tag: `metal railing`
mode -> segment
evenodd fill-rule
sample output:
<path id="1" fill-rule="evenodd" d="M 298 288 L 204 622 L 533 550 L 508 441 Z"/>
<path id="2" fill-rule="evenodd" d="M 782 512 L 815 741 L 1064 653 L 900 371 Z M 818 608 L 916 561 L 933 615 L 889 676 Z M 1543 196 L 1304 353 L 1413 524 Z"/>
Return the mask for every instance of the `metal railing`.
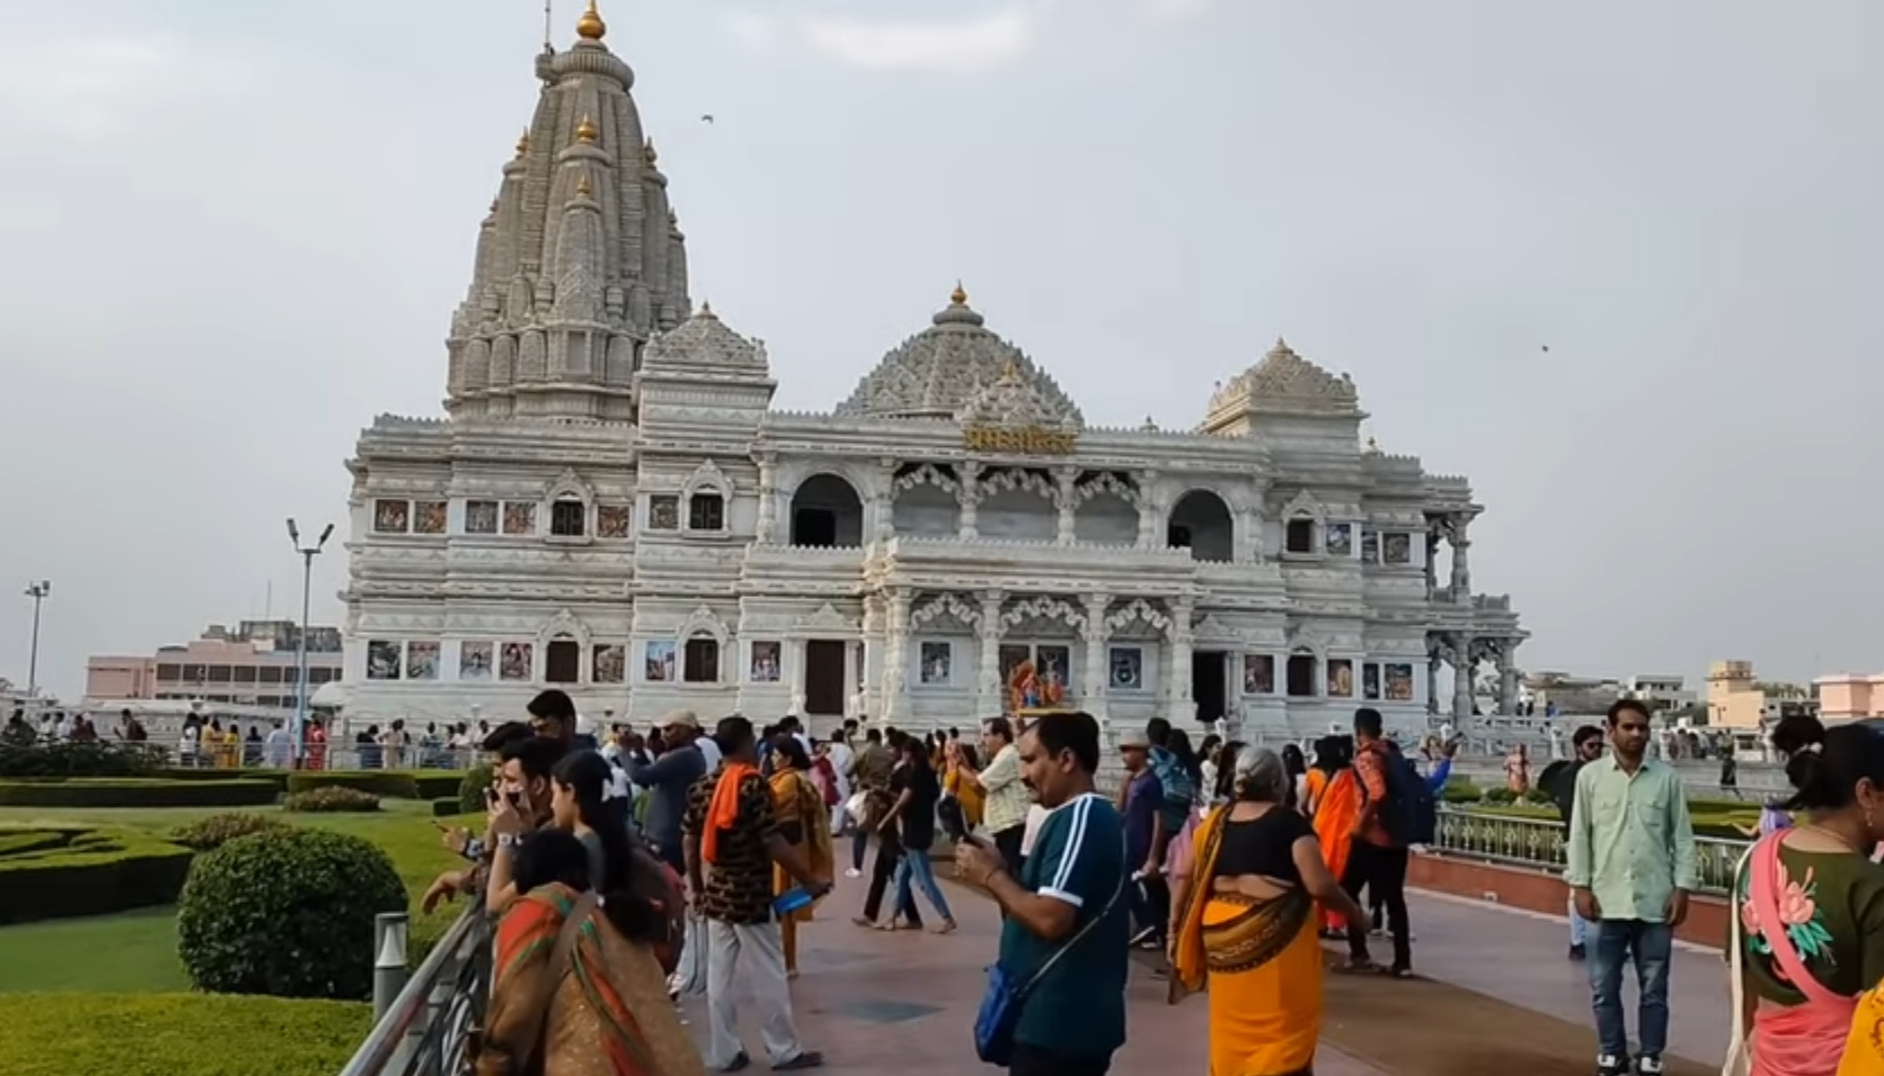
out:
<path id="1" fill-rule="evenodd" d="M 406 916 L 382 915 L 376 929 L 375 986 L 375 1026 L 342 1071 L 340 1076 L 461 1076 L 469 1071 L 470 1041 L 483 1025 L 493 961 L 492 926 L 480 902 L 472 902 L 416 970 L 406 978 Z"/>
<path id="2" fill-rule="evenodd" d="M 1438 813 L 1436 838 L 1430 848 L 1441 854 L 1510 865 L 1539 868 L 1560 874 L 1567 862 L 1567 837 L 1564 825 L 1556 819 L 1527 817 L 1480 809 L 1464 809 L 1442 805 Z M 1702 893 L 1725 894 L 1731 884 L 1733 873 L 1750 842 L 1707 837 L 1696 837 L 1697 875 Z"/>

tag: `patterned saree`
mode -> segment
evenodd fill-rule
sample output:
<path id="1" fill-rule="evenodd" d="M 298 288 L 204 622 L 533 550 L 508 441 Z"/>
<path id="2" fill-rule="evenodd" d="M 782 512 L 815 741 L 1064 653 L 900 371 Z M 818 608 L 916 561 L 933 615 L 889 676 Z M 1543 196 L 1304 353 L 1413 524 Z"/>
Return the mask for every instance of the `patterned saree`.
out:
<path id="1" fill-rule="evenodd" d="M 550 967 L 566 917 L 576 905 L 577 893 L 555 883 L 535 889 L 512 903 L 498 925 L 494 977 L 485 1033 L 475 1064 L 476 1076 L 705 1076 L 704 1063 L 667 995 L 664 975 L 649 947 L 625 940 L 597 909 L 581 927 L 566 968 Z"/>
<path id="2" fill-rule="evenodd" d="M 1299 888 L 1270 899 L 1211 892 L 1228 806 L 1213 811 L 1196 832 L 1196 862 L 1179 917 L 1172 977 L 1172 998 L 1208 989 L 1211 1076 L 1294 1076 L 1311 1071 L 1322 1021 L 1322 955 L 1315 928 L 1314 901 Z"/>

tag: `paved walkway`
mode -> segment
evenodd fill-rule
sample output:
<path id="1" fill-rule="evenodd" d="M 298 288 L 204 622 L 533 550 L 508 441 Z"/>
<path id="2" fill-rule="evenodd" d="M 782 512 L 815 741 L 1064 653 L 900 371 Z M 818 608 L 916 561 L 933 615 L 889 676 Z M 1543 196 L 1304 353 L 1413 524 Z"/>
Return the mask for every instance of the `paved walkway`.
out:
<path id="1" fill-rule="evenodd" d="M 1594 1056 L 1584 968 L 1565 959 L 1566 937 L 1563 922 L 1454 899 L 1415 894 L 1411 904 L 1420 981 L 1408 982 L 1329 976 L 1323 1048 L 1315 1066 L 1318 1076 L 1455 1076 L 1459 1072 L 1510 1071 L 1532 1076 L 1587 1076 Z M 950 1076 L 988 1070 L 974 1058 L 970 1031 L 987 964 L 995 953 L 999 919 L 991 903 L 956 884 L 943 887 L 962 928 L 952 936 L 868 931 L 849 923 L 862 901 L 863 881 L 845 879 L 801 937 L 803 976 L 793 985 L 797 1019 L 805 1045 L 825 1052 L 832 1073 Z M 1174 1008 L 1165 1004 L 1165 985 L 1141 962 L 1130 985 L 1129 1042 L 1115 1060 L 1114 1073 L 1205 1074 L 1206 1003 L 1198 997 Z M 1673 982 L 1672 1075 L 1697 1076 L 1718 1071 L 1726 1041 L 1726 992 L 1718 955 L 1683 949 L 1677 953 Z M 743 1037 L 760 1061 L 757 1023 L 747 1013 Z M 688 1009 L 697 1025 L 706 1018 L 697 1000 Z"/>

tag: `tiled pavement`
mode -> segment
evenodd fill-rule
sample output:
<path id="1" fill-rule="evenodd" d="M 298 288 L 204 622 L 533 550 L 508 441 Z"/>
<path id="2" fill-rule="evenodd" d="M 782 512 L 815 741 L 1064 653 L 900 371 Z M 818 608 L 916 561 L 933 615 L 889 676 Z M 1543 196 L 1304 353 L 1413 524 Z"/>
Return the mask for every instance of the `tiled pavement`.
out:
<path id="1" fill-rule="evenodd" d="M 1431 1072 L 1476 1071 L 1471 1062 L 1496 1058 L 1536 1076 L 1588 1072 L 1594 1045 L 1588 1034 L 1588 989 L 1582 966 L 1566 961 L 1563 922 L 1416 893 L 1411 908 L 1416 933 L 1415 964 L 1430 984 L 1330 980 L 1324 1045 L 1315 1067 L 1319 1076 L 1423 1076 Z M 848 921 L 863 900 L 862 880 L 844 880 L 801 936 L 802 974 L 792 989 L 802 1041 L 827 1055 L 829 1072 L 938 1076 L 991 1071 L 975 1059 L 969 1032 L 987 964 L 995 951 L 999 919 L 991 903 L 958 885 L 943 886 L 962 928 L 952 936 L 866 931 Z M 1167 1007 L 1162 983 L 1140 964 L 1130 987 L 1129 1037 L 1113 1068 L 1114 1074 L 1202 1074 L 1207 1071 L 1205 999 Z M 1680 950 L 1674 968 L 1672 1052 L 1695 1063 L 1682 1071 L 1719 1068 L 1726 1036 L 1726 996 L 1718 955 Z M 744 1037 L 758 1060 L 757 1021 L 744 1013 Z M 696 1024 L 706 1017 L 697 1001 L 688 1007 Z"/>

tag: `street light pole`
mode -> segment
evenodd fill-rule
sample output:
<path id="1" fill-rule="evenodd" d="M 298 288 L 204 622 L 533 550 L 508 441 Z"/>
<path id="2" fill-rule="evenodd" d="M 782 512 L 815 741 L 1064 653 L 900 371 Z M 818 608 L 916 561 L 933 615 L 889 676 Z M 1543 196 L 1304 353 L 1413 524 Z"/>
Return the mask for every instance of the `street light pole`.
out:
<path id="1" fill-rule="evenodd" d="M 291 733 L 291 756 L 293 768 L 301 768 L 305 755 L 305 733 L 310 695 L 308 680 L 308 640 L 311 597 L 311 575 L 313 559 L 319 554 L 334 530 L 333 524 L 327 524 L 312 546 L 303 546 L 295 519 L 288 518 L 287 527 L 293 546 L 303 561 L 303 604 L 297 643 L 297 681 L 296 704 Z"/>
<path id="2" fill-rule="evenodd" d="M 52 584 L 48 579 L 30 582 L 24 593 L 33 600 L 33 612 L 29 664 L 29 674 L 27 690 L 28 698 L 36 696 L 36 681 L 42 602 L 51 594 Z"/>

